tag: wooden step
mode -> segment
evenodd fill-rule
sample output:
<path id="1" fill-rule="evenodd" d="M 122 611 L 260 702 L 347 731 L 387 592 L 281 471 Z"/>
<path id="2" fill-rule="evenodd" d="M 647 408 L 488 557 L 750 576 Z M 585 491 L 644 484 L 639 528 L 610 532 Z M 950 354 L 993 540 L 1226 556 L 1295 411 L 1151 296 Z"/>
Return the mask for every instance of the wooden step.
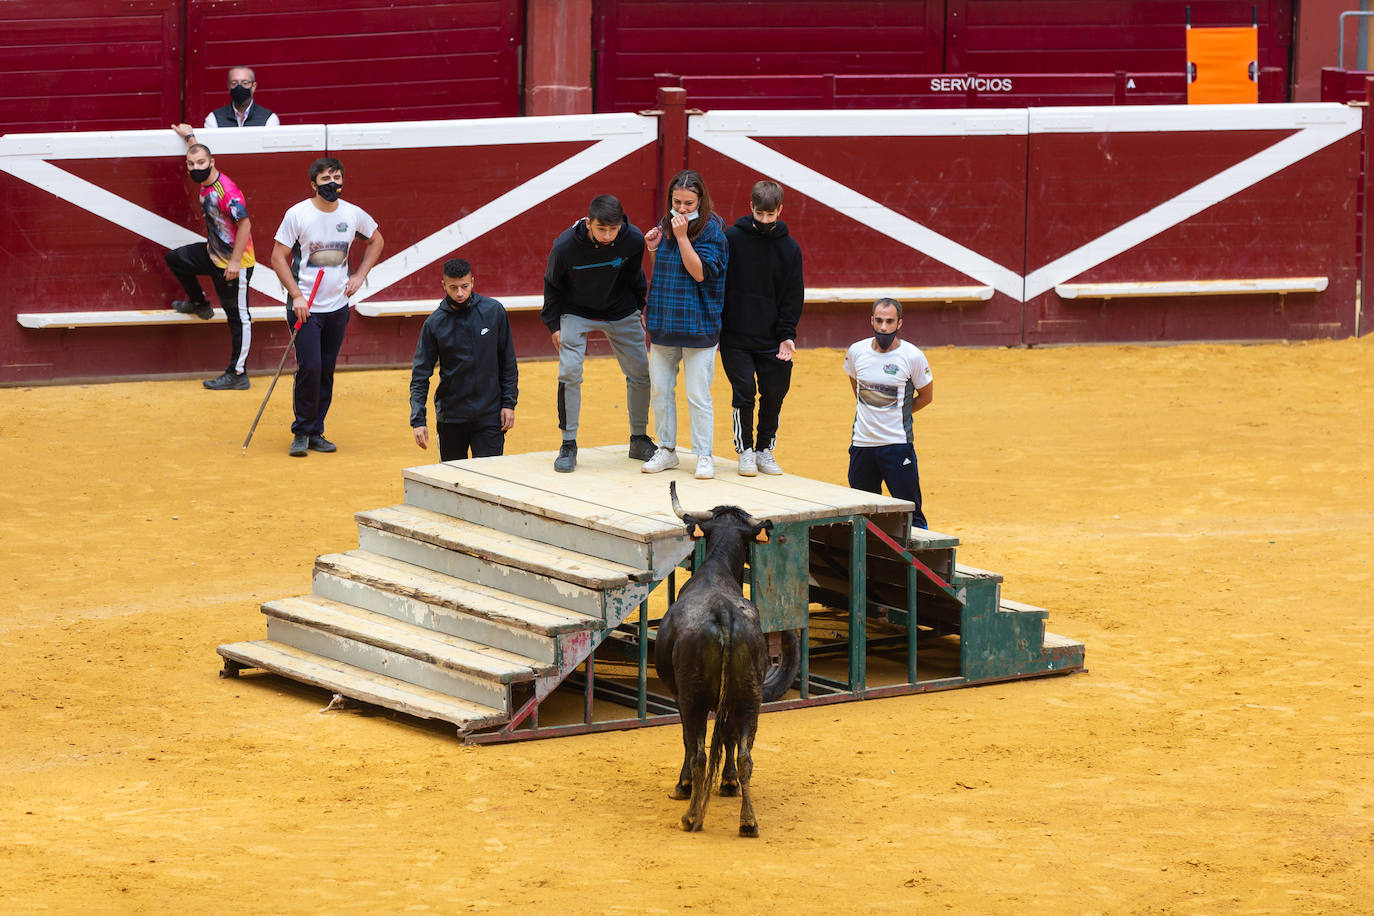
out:
<path id="1" fill-rule="evenodd" d="M 302 596 L 263 603 L 262 612 L 269 617 L 268 634 L 270 639 L 401 680 L 488 705 L 509 710 L 510 685 L 533 680 L 538 673 L 548 674 L 553 667 L 541 662 L 397 620 L 391 617 L 316 596 Z"/>
<path id="2" fill-rule="evenodd" d="M 583 498 L 591 482 L 591 475 L 583 474 L 574 479 L 549 474 L 549 486 L 507 480 L 467 467 L 468 462 L 410 468 L 403 472 L 406 503 L 513 535 L 577 551 L 639 569 L 653 569 L 655 578 L 662 578 L 690 551 L 691 543 L 680 521 L 669 514 L 666 501 L 659 516 L 622 510 Z"/>
<path id="3" fill-rule="evenodd" d="M 268 640 L 220 645 L 217 650 L 221 656 L 245 667 L 258 668 L 298 681 L 316 686 L 368 704 L 394 710 L 419 718 L 445 721 L 457 726 L 460 732 L 502 724 L 510 718 L 501 710 L 452 697 Z"/>
<path id="4" fill-rule="evenodd" d="M 990 579 L 998 583 L 1003 582 L 1003 576 L 999 573 L 981 569 L 960 563 L 955 566 L 955 577 L 960 578 L 966 581 L 976 579 Z"/>
<path id="5" fill-rule="evenodd" d="M 358 527 L 360 548 L 466 582 L 482 585 L 501 592 L 604 619 L 607 593 L 616 588 L 623 588 L 628 580 L 623 571 L 602 581 L 621 581 L 619 586 L 598 587 L 569 580 L 569 570 L 557 570 L 554 552 L 571 553 L 562 549 L 527 541 L 498 550 L 492 549 L 494 540 L 518 541 L 511 536 L 475 529 L 465 541 L 436 537 L 435 531 L 422 532 L 423 537 L 414 537 L 389 524 L 372 524 L 379 519 L 360 516 Z M 431 528 L 462 529 L 463 523 L 450 520 L 446 522 L 429 521 L 425 523 Z M 547 550 L 544 562 L 536 564 L 534 554 Z M 558 575 L 550 575 L 527 568 L 536 565 Z M 510 555 L 518 551 L 526 555 L 517 559 Z"/>
<path id="6" fill-rule="evenodd" d="M 908 533 L 907 542 L 908 548 L 918 550 L 930 550 L 954 548 L 960 544 L 957 536 L 947 535 L 912 527 Z"/>
<path id="7" fill-rule="evenodd" d="M 406 505 L 357 513 L 358 524 L 401 535 L 467 554 L 489 562 L 524 570 L 590 588 L 604 590 L 622 586 L 632 581 L 648 581 L 653 578 L 643 570 L 567 548 L 541 543 L 428 510 Z"/>
<path id="8" fill-rule="evenodd" d="M 558 661 L 558 639 L 565 635 L 600 629 L 605 622 L 600 618 L 470 582 L 459 580 L 426 568 L 360 549 L 346 553 L 322 555 L 316 561 L 313 592 L 317 595 L 389 616 L 414 625 L 474 641 L 549 664 Z"/>
<path id="9" fill-rule="evenodd" d="M 1046 631 L 1044 634 L 1043 645 L 1045 649 L 1072 649 L 1076 648 L 1080 650 L 1084 649 L 1084 644 L 1080 641 Z"/>
<path id="10" fill-rule="evenodd" d="M 1043 608 L 1005 598 L 1000 598 L 999 609 L 1002 613 L 1010 613 L 1023 614 L 1038 617 L 1043 620 L 1048 618 L 1049 612 Z"/>

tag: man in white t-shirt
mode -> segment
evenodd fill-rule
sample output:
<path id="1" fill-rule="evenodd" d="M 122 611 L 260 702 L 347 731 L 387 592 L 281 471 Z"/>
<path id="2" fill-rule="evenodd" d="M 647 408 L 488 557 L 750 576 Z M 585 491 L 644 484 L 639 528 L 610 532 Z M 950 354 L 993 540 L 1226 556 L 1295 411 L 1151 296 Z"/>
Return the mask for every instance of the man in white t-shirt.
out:
<path id="1" fill-rule="evenodd" d="M 326 157 L 315 160 L 308 171 L 313 197 L 290 207 L 277 231 L 270 263 L 289 294 L 287 318 L 292 325 L 301 324 L 295 342 L 297 365 L 294 382 L 294 404 L 293 441 L 288 453 L 294 457 L 308 456 L 308 451 L 333 452 L 337 447 L 324 437 L 324 421 L 331 402 L 335 367 L 349 318 L 349 298 L 358 290 L 382 253 L 383 239 L 374 219 L 359 207 L 339 199 L 343 184 L 343 165 L 338 159 Z M 358 271 L 349 275 L 348 250 L 356 234 L 368 240 Z M 293 275 L 291 268 L 292 247 L 300 244 L 300 278 Z M 308 305 L 308 291 L 323 270 L 323 275 L 312 305 Z"/>
<path id="2" fill-rule="evenodd" d="M 870 319 L 875 335 L 849 346 L 843 365 L 857 399 L 847 480 L 852 488 L 881 494 L 884 482 L 893 497 L 914 502 L 913 525 L 923 529 L 928 527 L 922 508 L 917 462 L 913 447 L 912 416 L 933 401 L 933 380 L 929 363 L 921 350 L 897 337 L 902 325 L 900 302 L 886 297 L 875 301 Z"/>

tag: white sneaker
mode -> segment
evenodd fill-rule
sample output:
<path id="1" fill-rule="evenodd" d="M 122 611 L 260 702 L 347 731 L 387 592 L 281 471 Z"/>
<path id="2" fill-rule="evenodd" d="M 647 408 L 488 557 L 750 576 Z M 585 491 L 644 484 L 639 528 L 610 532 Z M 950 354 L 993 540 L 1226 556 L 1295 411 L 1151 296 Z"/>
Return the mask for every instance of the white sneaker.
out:
<path id="1" fill-rule="evenodd" d="M 679 460 L 674 450 L 661 447 L 658 447 L 651 458 L 642 465 L 640 470 L 644 473 L 656 473 L 679 466 Z"/>
<path id="2" fill-rule="evenodd" d="M 753 477 L 757 475 L 757 469 L 755 453 L 752 449 L 747 449 L 739 454 L 738 461 L 738 472 L 740 476 Z"/>
<path id="3" fill-rule="evenodd" d="M 714 476 L 714 465 L 712 456 L 703 456 L 698 458 L 695 476 L 698 479 L 712 479 Z"/>
<path id="4" fill-rule="evenodd" d="M 755 463 L 758 471 L 768 475 L 781 475 L 784 473 L 774 458 L 771 449 L 767 449 L 757 452 Z"/>

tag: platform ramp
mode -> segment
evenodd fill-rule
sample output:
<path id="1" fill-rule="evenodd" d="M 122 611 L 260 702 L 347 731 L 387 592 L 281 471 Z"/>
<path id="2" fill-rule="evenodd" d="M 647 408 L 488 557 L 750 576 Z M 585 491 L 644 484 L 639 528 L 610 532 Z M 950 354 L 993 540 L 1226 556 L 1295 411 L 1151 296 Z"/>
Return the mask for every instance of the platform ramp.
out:
<path id="1" fill-rule="evenodd" d="M 716 478 L 696 481 L 690 456 L 675 470 L 647 476 L 622 445 L 580 449 L 575 473 L 554 473 L 552 452 L 473 459 L 405 469 L 403 503 L 357 512 L 358 547 L 316 558 L 309 593 L 265 602 L 266 639 L 218 646 L 226 677 L 257 668 L 373 706 L 450 724 L 468 741 L 482 743 L 674 721 L 672 698 L 653 693 L 649 663 L 655 630 L 646 599 L 666 579 L 670 601 L 677 569 L 691 566 L 698 548 L 672 510 L 667 486 L 674 481 L 687 512 L 730 504 L 774 523 L 770 544 L 752 544 L 746 583 L 766 633 L 795 632 L 803 649 L 799 676 L 790 695 L 769 708 L 924 691 L 1083 669 L 1083 644 L 1045 632 L 1046 610 L 1002 597 L 1002 576 L 957 562 L 958 537 L 910 528 L 911 503 L 795 475 L 739 477 L 731 460 L 716 457 Z M 539 705 L 564 682 L 586 694 L 584 723 L 540 726 Z M 867 676 L 866 661 L 874 651 L 895 651 L 906 659 L 906 677 L 875 685 Z M 951 671 L 918 672 L 918 642 L 945 639 L 938 651 L 957 655 Z M 608 660 L 637 666 L 637 685 L 598 679 L 593 670 L 598 647 Z M 638 709 L 637 717 L 592 722 L 593 697 Z M 825 664 L 826 653 L 848 659 L 838 674 Z"/>
<path id="2" fill-rule="evenodd" d="M 311 593 L 264 603 L 268 639 L 219 646 L 228 677 L 253 667 L 329 690 L 344 697 L 456 726 L 461 734 L 506 724 L 527 714 L 644 602 L 655 585 L 691 552 L 691 542 L 669 505 L 666 480 L 645 479 L 642 505 L 652 498 L 662 507 L 646 514 L 611 510 L 596 500 L 597 478 L 639 469 L 620 448 L 618 457 L 586 449 L 584 463 L 611 472 L 568 478 L 552 473 L 553 454 L 455 462 L 405 470 L 406 503 L 356 513 L 359 548 L 318 557 L 314 566 Z M 566 495 L 564 490 L 592 491 L 591 499 Z"/>

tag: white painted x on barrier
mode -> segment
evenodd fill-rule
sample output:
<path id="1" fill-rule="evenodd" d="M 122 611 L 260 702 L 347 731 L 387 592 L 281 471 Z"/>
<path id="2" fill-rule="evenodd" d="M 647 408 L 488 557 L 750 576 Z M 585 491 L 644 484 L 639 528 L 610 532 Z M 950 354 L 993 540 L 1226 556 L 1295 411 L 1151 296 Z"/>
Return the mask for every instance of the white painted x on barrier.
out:
<path id="1" fill-rule="evenodd" d="M 197 133 L 217 154 L 429 148 L 591 141 L 590 145 L 483 206 L 380 262 L 370 273 L 366 287 L 353 297 L 354 303 L 368 299 L 464 245 L 658 139 L 657 119 L 633 114 L 600 115 L 387 123 L 331 126 L 317 125 L 201 131 Z M 206 239 L 199 235 L 112 192 L 53 164 L 53 160 L 102 159 L 157 156 L 178 157 L 185 151 L 183 142 L 169 130 L 15 135 L 0 137 L 0 170 L 169 249 Z M 286 295 L 274 273 L 255 270 L 250 287 L 282 303 Z"/>
<path id="2" fill-rule="evenodd" d="M 961 111 L 882 111 L 844 112 L 720 111 L 692 117 L 688 135 L 698 142 L 784 184 L 850 218 L 1019 301 L 1027 301 L 1153 237 L 1360 129 L 1360 112 L 1337 104 L 1275 104 L 1265 105 L 1162 106 Z M 1267 148 L 1207 178 L 1187 190 L 1024 276 L 753 138 L 824 137 L 957 137 L 1062 133 L 1253 131 L 1260 130 L 1296 130 Z"/>

